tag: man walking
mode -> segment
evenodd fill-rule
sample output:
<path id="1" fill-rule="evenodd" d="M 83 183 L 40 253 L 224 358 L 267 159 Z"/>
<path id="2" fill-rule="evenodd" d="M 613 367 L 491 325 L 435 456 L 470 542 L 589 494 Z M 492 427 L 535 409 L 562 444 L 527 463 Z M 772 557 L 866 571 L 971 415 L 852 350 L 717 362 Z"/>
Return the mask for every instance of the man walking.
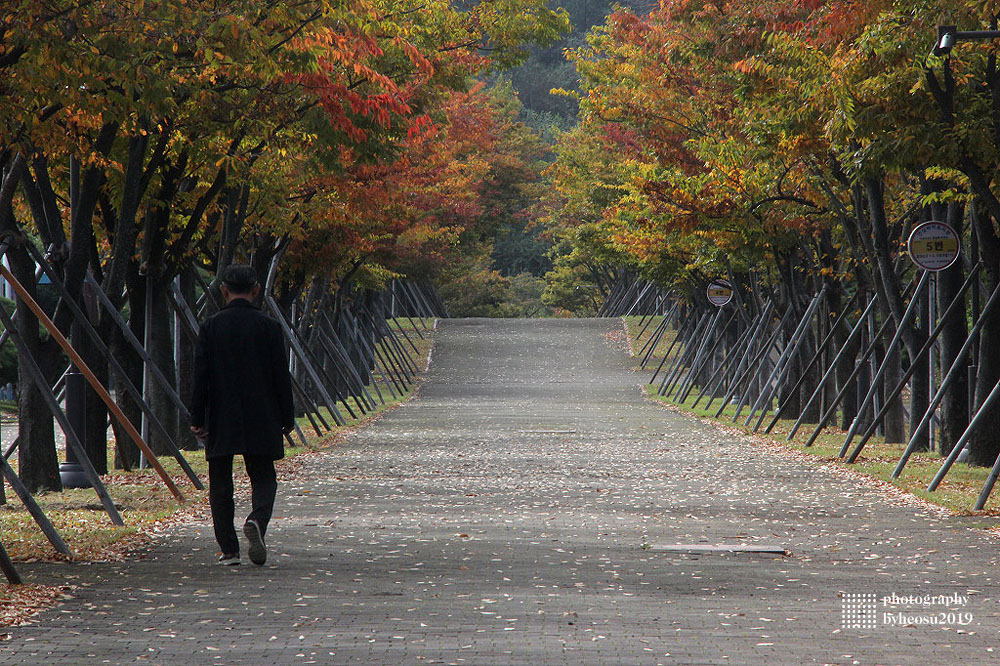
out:
<path id="1" fill-rule="evenodd" d="M 221 549 L 220 564 L 239 565 L 240 547 L 234 524 L 235 504 L 232 466 L 234 455 L 242 454 L 252 489 L 252 509 L 242 528 L 248 542 L 248 555 L 253 564 L 264 565 L 267 555 L 264 537 L 273 509 L 277 486 L 274 461 L 284 456 L 283 437 L 294 425 L 292 390 L 282 332 L 277 322 L 268 317 L 253 304 L 261 290 L 255 270 L 246 265 L 232 265 L 224 271 L 220 288 L 227 304 L 221 311 L 202 324 L 195 353 L 195 373 L 191 413 L 193 433 L 204 442 L 209 468 L 209 495 L 215 535 Z"/>

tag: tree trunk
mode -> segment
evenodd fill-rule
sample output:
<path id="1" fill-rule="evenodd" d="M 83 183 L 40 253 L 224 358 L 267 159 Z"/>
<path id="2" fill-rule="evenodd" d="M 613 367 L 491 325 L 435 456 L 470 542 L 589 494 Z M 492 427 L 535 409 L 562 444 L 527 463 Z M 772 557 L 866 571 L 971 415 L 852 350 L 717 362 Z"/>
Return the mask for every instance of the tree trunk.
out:
<path id="1" fill-rule="evenodd" d="M 174 358 L 173 313 L 168 300 L 169 281 L 155 280 L 152 285 L 153 291 L 152 306 L 149 321 L 152 328 L 147 350 L 156 365 L 171 382 L 176 374 Z M 155 381 L 151 381 L 148 400 L 152 412 L 164 427 L 173 443 L 178 444 L 178 416 L 176 407 L 166 391 Z M 170 443 L 158 429 L 150 427 L 148 445 L 156 455 L 173 455 Z"/>
<path id="2" fill-rule="evenodd" d="M 903 405 L 901 397 L 897 396 L 890 404 L 883 421 L 883 428 L 884 438 L 887 443 L 898 443 L 905 442 L 905 422 Z M 888 354 L 888 363 L 884 379 L 883 388 L 880 394 L 883 401 L 888 393 L 897 385 L 903 374 L 901 366 L 899 346 Z"/>
<path id="3" fill-rule="evenodd" d="M 119 330 L 112 338 L 112 352 L 128 374 L 133 383 L 137 388 L 142 386 L 142 360 Z M 131 315 L 128 322 L 130 328 L 138 340 L 143 340 L 143 323 L 141 314 L 143 309 L 145 279 L 140 277 L 133 267 L 130 267 L 128 280 L 130 285 L 128 296 Z M 112 420 L 117 444 L 115 462 L 116 468 L 129 470 L 139 466 L 139 450 L 126 432 L 117 421 Z M 126 392 L 119 391 L 117 397 L 118 405 L 129 420 L 134 424 L 141 423 L 141 408 Z"/>
<path id="4" fill-rule="evenodd" d="M 940 411 L 942 425 L 941 429 L 940 448 L 942 455 L 947 455 L 968 426 L 968 376 L 962 367 L 949 387 L 942 401 Z M 951 367 L 968 335 L 968 328 L 964 306 L 959 306 L 957 310 L 943 325 L 939 339 L 941 376 Z M 937 286 L 938 312 L 942 315 L 957 295 L 964 280 L 964 270 L 961 261 L 956 261 L 954 265 L 937 273 Z M 951 205 L 948 207 L 947 222 L 960 233 L 961 227 L 961 206 Z"/>
<path id="5" fill-rule="evenodd" d="M 1000 309 L 996 308 L 986 316 L 980 335 L 980 361 L 976 379 L 975 396 L 975 405 L 978 410 L 986 398 L 1000 380 L 1000 347 L 991 342 L 1000 339 Z M 971 435 L 968 445 L 970 464 L 983 466 L 992 466 L 1000 453 L 1000 439 L 997 435 L 1000 430 L 1000 404 L 995 403 L 990 409 L 980 415 L 979 425 Z M 1000 283 L 1000 257 L 997 253 L 983 252 L 983 259 L 987 264 L 987 292 L 991 293 Z"/>
<path id="6" fill-rule="evenodd" d="M 108 470 L 107 459 L 107 422 L 108 414 L 106 406 L 98 394 L 89 384 L 85 382 L 85 427 L 82 439 L 89 458 L 99 474 L 106 474 Z M 102 386 L 107 387 L 109 375 L 107 361 L 83 330 L 80 324 L 73 325 L 73 346 L 81 355 Z"/>
<path id="7" fill-rule="evenodd" d="M 19 444 L 19 476 L 30 491 L 34 493 L 43 490 L 60 491 L 62 487 L 59 472 L 59 463 L 55 445 L 53 417 L 40 389 L 26 369 L 27 363 L 23 354 L 19 353 L 19 385 L 20 389 L 18 422 Z M 20 305 L 15 326 L 29 353 L 41 370 L 50 386 L 64 359 L 52 337 L 41 340 L 38 320 L 25 306 Z M 7 255 L 13 273 L 34 298 L 35 293 L 34 278 L 34 263 L 22 249 L 12 249 Z"/>
<path id="8" fill-rule="evenodd" d="M 178 366 L 178 393 L 183 403 L 188 407 L 191 403 L 193 389 L 195 344 L 186 333 L 182 324 L 179 331 L 179 338 L 177 345 L 179 350 L 177 362 Z M 179 438 L 178 445 L 184 450 L 196 450 L 202 447 L 190 431 L 190 424 L 178 411 L 177 418 L 177 433 Z M 194 266 L 189 266 L 180 274 L 180 290 L 188 302 L 194 302 L 195 296 L 195 287 Z"/>

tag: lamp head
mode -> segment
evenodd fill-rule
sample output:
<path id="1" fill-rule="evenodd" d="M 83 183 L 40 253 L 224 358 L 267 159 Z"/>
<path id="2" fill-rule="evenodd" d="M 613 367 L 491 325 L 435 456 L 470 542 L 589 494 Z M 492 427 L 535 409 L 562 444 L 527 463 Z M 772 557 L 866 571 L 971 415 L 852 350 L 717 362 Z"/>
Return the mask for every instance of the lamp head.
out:
<path id="1" fill-rule="evenodd" d="M 947 55 L 951 52 L 956 40 L 956 26 L 938 26 L 938 38 L 933 51 L 935 55 Z"/>

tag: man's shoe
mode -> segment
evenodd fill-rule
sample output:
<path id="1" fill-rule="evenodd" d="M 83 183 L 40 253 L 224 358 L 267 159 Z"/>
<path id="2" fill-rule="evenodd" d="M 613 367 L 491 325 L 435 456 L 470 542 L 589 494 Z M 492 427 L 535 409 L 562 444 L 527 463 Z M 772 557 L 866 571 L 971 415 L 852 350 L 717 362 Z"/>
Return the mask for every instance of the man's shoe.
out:
<path id="1" fill-rule="evenodd" d="M 222 554 L 218 559 L 218 564 L 226 566 L 236 566 L 241 564 L 241 562 L 239 554 Z"/>
<path id="2" fill-rule="evenodd" d="M 251 561 L 257 565 L 262 565 L 266 563 L 267 553 L 262 534 L 259 524 L 254 520 L 248 518 L 243 527 L 244 533 L 248 541 L 249 547 L 248 554 Z"/>

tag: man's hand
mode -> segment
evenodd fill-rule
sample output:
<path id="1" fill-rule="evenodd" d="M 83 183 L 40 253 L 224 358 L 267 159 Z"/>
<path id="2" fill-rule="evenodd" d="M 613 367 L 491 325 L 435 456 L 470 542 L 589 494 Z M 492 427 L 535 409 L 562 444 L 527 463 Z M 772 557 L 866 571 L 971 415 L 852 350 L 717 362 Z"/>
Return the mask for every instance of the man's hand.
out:
<path id="1" fill-rule="evenodd" d="M 190 429 L 197 439 L 202 440 L 202 441 L 206 440 L 209 434 L 208 430 L 204 427 L 199 427 L 191 426 Z"/>

